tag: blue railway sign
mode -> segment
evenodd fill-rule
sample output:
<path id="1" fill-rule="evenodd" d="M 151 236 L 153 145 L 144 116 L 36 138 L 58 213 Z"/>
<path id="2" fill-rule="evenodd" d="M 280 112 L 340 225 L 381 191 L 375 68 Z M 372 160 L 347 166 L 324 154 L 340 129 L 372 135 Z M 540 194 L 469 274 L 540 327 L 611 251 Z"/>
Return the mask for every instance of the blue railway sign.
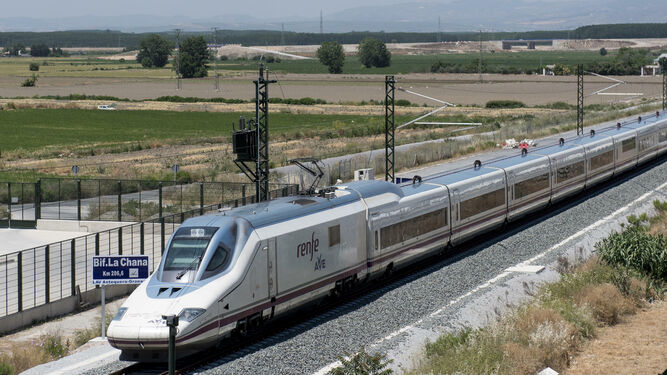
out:
<path id="1" fill-rule="evenodd" d="M 139 255 L 121 256 L 93 256 L 93 284 L 97 285 L 120 284 L 139 284 L 149 276 L 149 263 L 148 256 Z"/>

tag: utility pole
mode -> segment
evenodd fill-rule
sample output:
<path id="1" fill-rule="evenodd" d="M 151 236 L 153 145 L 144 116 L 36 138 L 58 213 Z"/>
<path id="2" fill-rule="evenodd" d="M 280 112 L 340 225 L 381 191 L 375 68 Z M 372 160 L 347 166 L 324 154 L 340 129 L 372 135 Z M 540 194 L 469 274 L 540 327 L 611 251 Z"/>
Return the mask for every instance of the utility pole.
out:
<path id="1" fill-rule="evenodd" d="M 393 75 L 385 77 L 385 102 L 384 100 L 385 108 L 385 181 L 395 182 L 395 176 L 394 169 L 395 161 L 394 146 L 395 144 L 394 139 L 395 132 L 394 109 L 395 85 L 396 81 Z"/>
<path id="2" fill-rule="evenodd" d="M 479 78 L 479 82 L 481 83 L 483 82 L 482 69 L 482 30 L 480 30 L 479 43 L 479 60 L 478 64 Z"/>
<path id="3" fill-rule="evenodd" d="M 233 151 L 237 158 L 233 161 L 242 171 L 248 177 L 256 184 L 256 192 L 257 202 L 270 200 L 269 189 L 269 124 L 268 119 L 269 113 L 268 109 L 269 101 L 268 88 L 269 84 L 277 82 L 276 80 L 269 80 L 268 68 L 265 75 L 264 64 L 260 64 L 258 80 L 254 80 L 256 96 L 256 112 L 254 121 L 250 119 L 250 124 L 246 128 L 245 119 L 241 118 L 239 122 L 239 130 L 234 132 L 233 137 Z M 250 163 L 254 164 L 254 171 Z"/>
<path id="4" fill-rule="evenodd" d="M 284 23 L 281 23 L 281 45 L 285 45 L 284 28 Z"/>
<path id="5" fill-rule="evenodd" d="M 582 63 L 577 66 L 577 135 L 583 135 L 584 133 L 583 127 L 584 117 L 584 87 L 583 76 L 584 72 Z"/>
<path id="6" fill-rule="evenodd" d="M 180 37 L 181 29 L 175 29 L 176 33 L 177 46 L 178 50 L 178 54 L 176 57 L 176 62 L 177 84 L 177 90 L 181 90 L 181 85 L 180 64 Z"/>
<path id="7" fill-rule="evenodd" d="M 438 43 L 440 43 L 442 42 L 441 27 L 441 19 L 439 15 L 438 18 L 438 32 L 437 39 Z"/>
<path id="8" fill-rule="evenodd" d="M 256 89 L 256 112 L 255 121 L 257 126 L 258 146 L 257 171 L 257 179 L 256 194 L 258 202 L 262 200 L 266 201 L 270 200 L 269 191 L 269 112 L 268 108 L 269 102 L 269 95 L 268 90 L 269 84 L 277 82 L 276 80 L 269 80 L 268 67 L 265 72 L 262 64 L 260 64 L 258 80 L 254 81 Z"/>
<path id="9" fill-rule="evenodd" d="M 218 55 L 217 33 L 217 27 L 213 27 L 214 37 L 215 52 L 213 58 L 214 56 L 214 62 L 215 90 L 220 92 L 219 87 L 219 76 L 217 71 Z"/>
<path id="10" fill-rule="evenodd" d="M 666 73 L 667 66 L 667 62 L 666 62 L 664 63 L 663 63 L 661 68 L 662 72 L 662 91 L 663 95 L 662 106 L 663 111 L 667 110 L 667 71 Z"/>
<path id="11" fill-rule="evenodd" d="M 321 9 L 320 14 L 320 33 L 322 36 L 323 32 L 323 14 Z"/>

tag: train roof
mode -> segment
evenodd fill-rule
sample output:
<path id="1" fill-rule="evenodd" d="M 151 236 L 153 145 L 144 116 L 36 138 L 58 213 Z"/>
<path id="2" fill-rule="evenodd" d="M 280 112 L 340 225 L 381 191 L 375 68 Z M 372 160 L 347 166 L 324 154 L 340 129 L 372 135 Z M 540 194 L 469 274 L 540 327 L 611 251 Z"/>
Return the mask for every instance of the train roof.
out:
<path id="1" fill-rule="evenodd" d="M 426 183 L 411 183 L 400 186 L 403 192 L 405 197 L 414 195 L 440 188 L 439 186 L 434 185 Z M 424 181 L 427 182 L 432 182 L 430 181 Z"/>
<path id="2" fill-rule="evenodd" d="M 204 216 L 190 219 L 183 225 L 194 226 L 215 226 L 217 220 L 222 221 L 224 217 L 239 217 L 247 220 L 256 228 L 296 218 L 339 206 L 349 204 L 360 200 L 360 195 L 365 198 L 386 194 L 394 194 L 400 198 L 404 196 L 403 190 L 397 185 L 387 182 L 375 181 L 364 181 L 352 182 L 335 186 L 337 189 L 333 198 L 329 199 L 321 197 L 308 195 L 283 197 L 266 202 L 256 203 L 236 208 L 214 215 Z"/>
<path id="3" fill-rule="evenodd" d="M 534 150 L 529 150 L 527 154 L 523 155 L 517 155 L 505 158 L 492 161 L 486 164 L 487 166 L 499 168 L 506 168 L 510 167 L 529 161 L 543 159 L 547 156 L 535 153 Z"/>
<path id="4" fill-rule="evenodd" d="M 478 168 L 471 167 L 463 170 L 455 171 L 442 175 L 438 175 L 424 179 L 424 182 L 428 182 L 442 185 L 446 185 L 458 182 L 464 180 L 482 176 L 493 173 L 497 173 L 498 169 L 486 167 L 484 165 Z"/>

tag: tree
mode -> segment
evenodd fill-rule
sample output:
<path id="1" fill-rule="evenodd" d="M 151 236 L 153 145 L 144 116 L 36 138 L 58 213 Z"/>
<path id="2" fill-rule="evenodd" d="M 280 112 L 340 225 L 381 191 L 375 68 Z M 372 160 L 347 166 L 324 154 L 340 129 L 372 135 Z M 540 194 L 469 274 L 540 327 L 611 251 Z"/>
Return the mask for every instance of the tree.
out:
<path id="1" fill-rule="evenodd" d="M 34 62 L 29 64 L 29 70 L 32 71 L 39 71 L 39 64 Z"/>
<path id="2" fill-rule="evenodd" d="M 385 44 L 380 40 L 372 37 L 364 38 L 359 45 L 359 58 L 362 64 L 368 68 L 373 66 L 378 67 L 385 67 L 390 66 L 391 60 L 391 54 L 387 49 Z"/>
<path id="3" fill-rule="evenodd" d="M 195 78 L 206 77 L 208 73 L 206 64 L 210 61 L 211 57 L 205 40 L 202 36 L 196 36 L 185 39 L 180 46 L 177 58 L 178 70 L 183 78 Z"/>
<path id="4" fill-rule="evenodd" d="M 30 49 L 30 55 L 36 57 L 45 57 L 49 56 L 50 52 L 50 51 L 49 47 L 45 44 L 33 44 Z"/>
<path id="5" fill-rule="evenodd" d="M 608 50 L 607 52 L 606 48 L 602 47 L 603 48 L 600 48 L 599 52 L 601 56 L 606 56 L 608 54 Z"/>
<path id="6" fill-rule="evenodd" d="M 323 42 L 316 52 L 317 57 L 322 64 L 328 67 L 329 72 L 334 74 L 338 74 L 342 73 L 342 68 L 344 64 L 345 57 L 343 48 L 341 44 L 335 41 L 328 42 Z"/>
<path id="7" fill-rule="evenodd" d="M 164 67 L 168 61 L 169 56 L 174 48 L 173 43 L 157 34 L 150 34 L 150 35 L 142 39 L 139 44 L 139 52 L 137 55 L 137 60 L 144 68 Z"/>
<path id="8" fill-rule="evenodd" d="M 53 47 L 51 52 L 50 56 L 55 57 L 60 57 L 65 56 L 65 52 L 59 47 Z"/>

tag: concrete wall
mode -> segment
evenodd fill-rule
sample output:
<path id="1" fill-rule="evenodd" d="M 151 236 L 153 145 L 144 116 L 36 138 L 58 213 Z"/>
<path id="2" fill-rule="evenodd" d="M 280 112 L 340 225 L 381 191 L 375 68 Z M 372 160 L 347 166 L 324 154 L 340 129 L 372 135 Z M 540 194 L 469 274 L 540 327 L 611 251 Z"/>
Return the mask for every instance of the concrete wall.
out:
<path id="1" fill-rule="evenodd" d="M 33 325 L 38 322 L 58 317 L 79 311 L 81 305 L 79 301 L 79 296 L 71 296 L 48 304 L 42 305 L 0 318 L 0 335 L 1 335 Z M 136 287 L 136 285 L 110 285 L 105 287 L 106 298 L 109 299 L 130 294 Z M 100 304 L 101 293 L 101 289 L 97 288 L 81 294 L 81 303 L 94 306 Z"/>
<path id="2" fill-rule="evenodd" d="M 92 233 L 100 232 L 119 227 L 136 223 L 134 222 L 121 222 L 99 221 L 86 221 L 39 219 L 37 221 L 37 225 L 36 229 L 40 230 L 61 231 Z"/>

